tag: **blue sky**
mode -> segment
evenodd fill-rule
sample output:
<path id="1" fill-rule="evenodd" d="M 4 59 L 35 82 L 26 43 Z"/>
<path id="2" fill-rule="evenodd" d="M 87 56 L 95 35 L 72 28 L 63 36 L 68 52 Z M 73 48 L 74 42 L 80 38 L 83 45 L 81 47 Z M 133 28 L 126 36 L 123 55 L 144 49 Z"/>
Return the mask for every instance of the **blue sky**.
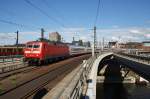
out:
<path id="1" fill-rule="evenodd" d="M 15 31 L 20 30 L 20 43 L 25 43 L 26 41 L 33 40 L 37 39 L 40 35 L 40 28 L 44 28 L 46 32 L 44 36 L 48 38 L 48 32 L 58 31 L 63 37 L 69 43 L 74 35 L 76 39 L 82 39 L 86 41 L 88 40 L 92 40 L 92 29 L 94 25 L 94 21 L 96 16 L 96 12 L 98 0 L 29 0 L 52 18 L 49 18 L 23 0 L 1 0 L 0 5 L 0 20 L 4 20 L 14 22 L 20 24 L 27 25 L 30 27 L 24 27 L 16 26 L 0 22 L 0 44 L 11 44 L 15 43 Z M 107 41 L 118 40 L 121 42 L 132 41 L 139 41 L 150 40 L 150 0 L 101 0 L 99 15 L 96 26 L 97 26 L 97 37 L 98 41 L 101 41 L 103 37 L 106 38 Z M 52 20 L 58 20 L 57 21 Z"/>

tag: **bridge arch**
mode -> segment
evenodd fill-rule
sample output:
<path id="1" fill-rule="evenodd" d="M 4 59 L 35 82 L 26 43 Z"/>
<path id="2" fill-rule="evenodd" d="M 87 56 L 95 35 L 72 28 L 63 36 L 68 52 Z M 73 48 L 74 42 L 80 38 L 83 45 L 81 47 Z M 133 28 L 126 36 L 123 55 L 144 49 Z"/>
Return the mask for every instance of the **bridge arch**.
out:
<path id="1" fill-rule="evenodd" d="M 91 70 L 91 71 L 89 75 L 89 80 L 88 87 L 86 95 L 87 95 L 89 99 L 96 99 L 96 89 L 97 77 L 98 71 L 103 67 L 99 67 L 100 65 L 98 64 L 101 64 L 104 60 L 105 59 L 109 58 L 114 54 L 111 52 L 109 53 L 103 54 L 98 57 L 95 61 Z"/>

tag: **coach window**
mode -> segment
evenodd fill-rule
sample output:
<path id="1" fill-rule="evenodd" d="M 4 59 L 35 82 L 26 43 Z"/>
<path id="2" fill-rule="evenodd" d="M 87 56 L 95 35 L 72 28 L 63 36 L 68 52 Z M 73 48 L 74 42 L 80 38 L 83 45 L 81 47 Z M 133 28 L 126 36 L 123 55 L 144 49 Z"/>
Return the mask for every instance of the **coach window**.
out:
<path id="1" fill-rule="evenodd" d="M 2 54 L 3 52 L 3 47 L 1 50 Z"/>
<path id="2" fill-rule="evenodd" d="M 7 52 L 11 52 L 11 49 L 7 49 Z"/>
<path id="3" fill-rule="evenodd" d="M 1 54 L 2 50 L 0 47 L 0 52 Z"/>
<path id="4" fill-rule="evenodd" d="M 19 52 L 23 51 L 21 50 L 23 49 L 19 49 Z"/>

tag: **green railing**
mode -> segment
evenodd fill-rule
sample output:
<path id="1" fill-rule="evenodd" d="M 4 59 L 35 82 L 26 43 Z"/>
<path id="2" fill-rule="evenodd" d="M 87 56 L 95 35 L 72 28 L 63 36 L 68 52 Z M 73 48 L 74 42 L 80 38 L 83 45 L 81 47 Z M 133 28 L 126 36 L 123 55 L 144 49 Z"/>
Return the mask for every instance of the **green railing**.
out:
<path id="1" fill-rule="evenodd" d="M 9 56 L 0 56 L 0 63 L 11 62 L 18 61 L 22 61 L 23 57 L 23 55 L 13 55 Z"/>

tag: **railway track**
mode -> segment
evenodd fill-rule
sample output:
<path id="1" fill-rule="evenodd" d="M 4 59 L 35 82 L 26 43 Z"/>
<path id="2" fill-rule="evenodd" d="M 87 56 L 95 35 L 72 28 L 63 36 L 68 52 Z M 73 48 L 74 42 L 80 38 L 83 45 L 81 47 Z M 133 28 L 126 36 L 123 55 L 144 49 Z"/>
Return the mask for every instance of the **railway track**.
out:
<path id="1" fill-rule="evenodd" d="M 22 63 L 24 62 L 16 64 L 13 63 L 5 64 L 5 66 L 2 66 L 0 63 L 0 74 L 2 74 L 13 71 L 21 69 L 27 67 L 27 63 Z M 19 68 L 14 68 L 17 64 L 18 67 Z M 18 65 L 21 65 L 20 68 Z M 11 68 L 11 69 L 7 69 L 10 68 Z M 3 63 L 3 65 L 4 65 L 4 64 Z M 12 69 L 12 68 L 13 68 L 14 69 Z M 6 70 L 5 71 L 5 69 L 6 69 Z"/>
<path id="2" fill-rule="evenodd" d="M 84 59 L 86 59 L 90 57 L 90 55 L 81 55 L 83 56 L 75 57 L 56 63 L 52 64 L 49 66 L 45 66 L 39 69 L 36 70 L 40 73 L 42 73 L 37 76 L 29 80 L 29 79 L 26 81 L 17 85 L 17 86 L 10 89 L 6 91 L 1 94 L 0 99 L 9 99 L 11 96 L 11 99 L 25 99 L 31 97 L 31 96 L 34 97 L 34 93 L 35 95 L 37 91 L 38 92 L 46 86 L 47 86 L 45 89 L 49 90 L 50 89 L 62 79 L 66 74 L 70 72 L 75 68 L 81 63 L 82 63 L 83 58 Z M 29 75 L 32 76 L 32 75 L 33 74 Z M 51 87 L 47 88 L 49 86 Z"/>
<path id="3" fill-rule="evenodd" d="M 11 76 L 19 74 L 19 73 L 26 73 L 26 72 L 30 72 L 33 70 L 40 68 L 40 67 L 37 67 L 37 66 L 24 66 L 20 68 L 13 69 L 13 70 L 7 71 L 3 73 L 0 73 L 0 81 L 3 80 Z M 73 55 L 68 58 L 73 58 L 73 57 L 77 57 L 82 55 L 85 55 L 85 54 Z M 57 62 L 58 60 L 57 61 L 56 60 L 52 63 Z M 27 65 L 27 63 L 21 65 Z M 62 59 L 61 60 L 62 61 Z M 59 60 L 60 61 L 60 60 Z"/>
<path id="4" fill-rule="evenodd" d="M 24 73 L 29 72 L 37 68 L 34 66 L 28 66 L 30 67 L 25 67 L 14 70 L 8 72 L 2 73 L 0 75 L 0 81 L 1 81 L 8 78 L 8 77 L 19 74 L 20 73 Z"/>

